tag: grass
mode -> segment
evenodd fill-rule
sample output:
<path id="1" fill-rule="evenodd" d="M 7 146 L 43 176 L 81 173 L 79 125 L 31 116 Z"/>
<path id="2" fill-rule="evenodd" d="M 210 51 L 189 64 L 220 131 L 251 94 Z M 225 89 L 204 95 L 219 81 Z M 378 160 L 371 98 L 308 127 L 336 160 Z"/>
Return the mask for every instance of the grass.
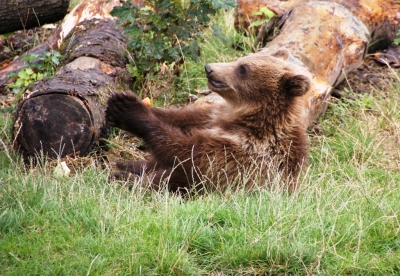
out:
<path id="1" fill-rule="evenodd" d="M 69 7 L 71 9 L 72 9 L 80 3 L 83 1 L 81 0 L 70 0 Z"/>
<path id="2" fill-rule="evenodd" d="M 320 134 L 310 134 L 311 144 L 310 166 L 304 170 L 301 189 L 291 196 L 276 189 L 261 188 L 251 192 L 240 191 L 233 193 L 198 196 L 186 200 L 165 191 L 151 192 L 135 189 L 130 191 L 108 180 L 108 170 L 90 158 L 83 167 L 79 162 L 73 163 L 73 173 L 68 176 L 58 176 L 54 173 L 55 161 L 32 169 L 25 168 L 11 150 L 12 139 L 10 135 L 13 114 L 7 113 L 0 120 L 0 275 L 225 275 L 307 275 L 400 275 L 400 215 L 399 211 L 400 193 L 400 155 L 399 151 L 400 123 L 400 90 L 398 80 L 394 77 L 392 87 L 385 92 L 374 89 L 370 95 L 351 97 L 356 99 L 332 102 L 326 116 L 319 124 Z M 200 87 L 204 84 L 202 63 L 231 60 L 246 53 L 236 51 L 208 35 L 200 64 L 186 62 L 187 73 L 181 74 L 182 87 Z M 232 32 L 228 28 L 226 35 L 234 41 Z M 218 20 L 228 20 L 223 16 Z"/>

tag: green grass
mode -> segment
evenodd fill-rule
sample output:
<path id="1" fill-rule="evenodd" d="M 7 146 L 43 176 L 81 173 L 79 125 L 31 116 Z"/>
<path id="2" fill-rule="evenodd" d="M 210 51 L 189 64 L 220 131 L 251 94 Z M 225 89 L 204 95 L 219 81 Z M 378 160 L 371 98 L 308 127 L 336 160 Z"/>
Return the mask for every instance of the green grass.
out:
<path id="1" fill-rule="evenodd" d="M 186 200 L 164 191 L 148 192 L 137 189 L 130 191 L 107 179 L 109 171 L 93 161 L 89 166 L 76 165 L 71 176 L 59 177 L 54 174 L 54 162 L 33 169 L 25 168 L 11 149 L 12 140 L 10 133 L 12 122 L 11 113 L 0 117 L 0 275 L 224 275 L 307 275 L 400 275 L 400 155 L 399 151 L 400 123 L 400 90 L 396 78 L 388 91 L 375 90 L 370 96 L 357 96 L 355 100 L 347 100 L 332 102 L 326 116 L 320 123 L 321 135 L 311 135 L 311 151 L 310 166 L 304 170 L 301 189 L 291 196 L 274 188 L 264 188 L 251 192 L 240 191 L 233 193 L 196 196 Z M 203 63 L 230 60 L 246 53 L 236 51 L 209 36 L 200 64 L 187 62 L 188 73 L 181 74 L 183 87 L 202 87 Z M 227 30 L 227 36 L 232 36 L 231 30 Z"/>
<path id="2" fill-rule="evenodd" d="M 83 1 L 81 0 L 70 0 L 69 7 L 71 9 L 72 9 L 80 3 Z"/>

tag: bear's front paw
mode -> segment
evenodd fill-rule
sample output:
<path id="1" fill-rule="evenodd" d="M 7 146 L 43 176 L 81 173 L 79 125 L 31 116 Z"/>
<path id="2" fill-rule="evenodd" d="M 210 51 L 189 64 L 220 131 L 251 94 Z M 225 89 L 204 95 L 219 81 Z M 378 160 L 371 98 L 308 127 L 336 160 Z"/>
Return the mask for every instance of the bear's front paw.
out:
<path id="1" fill-rule="evenodd" d="M 148 113 L 148 109 L 136 95 L 132 93 L 114 93 L 108 101 L 107 105 L 106 114 L 106 118 L 109 125 L 123 129 L 129 131 L 134 126 L 137 121 L 138 117 L 144 116 Z"/>

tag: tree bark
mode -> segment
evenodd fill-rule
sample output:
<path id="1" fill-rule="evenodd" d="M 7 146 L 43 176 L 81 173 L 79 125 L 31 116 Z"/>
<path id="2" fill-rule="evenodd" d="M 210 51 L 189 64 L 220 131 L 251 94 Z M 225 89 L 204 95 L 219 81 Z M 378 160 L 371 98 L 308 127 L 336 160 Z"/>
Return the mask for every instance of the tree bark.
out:
<path id="1" fill-rule="evenodd" d="M 290 51 L 292 55 L 290 59 L 292 62 L 303 66 L 303 74 L 309 76 L 312 81 L 312 88 L 304 98 L 305 105 L 304 116 L 304 122 L 308 127 L 315 122 L 317 117 L 325 112 L 328 99 L 333 88 L 341 82 L 349 72 L 360 66 L 368 50 L 374 50 L 388 45 L 395 37 L 396 33 L 400 26 L 400 3 L 393 0 L 344 0 L 320 1 L 298 0 L 281 1 L 277 0 L 239 0 L 236 15 L 235 26 L 239 29 L 248 27 L 251 20 L 261 20 L 252 16 L 254 12 L 266 6 L 278 15 L 273 24 L 267 24 L 266 28 L 262 29 L 263 36 L 259 41 L 269 42 L 255 54 L 260 55 L 267 55 L 275 52 L 279 49 L 285 48 Z"/>
<path id="2" fill-rule="evenodd" d="M 14 147 L 27 161 L 37 156 L 46 156 L 52 158 L 60 158 L 70 155 L 87 155 L 104 138 L 108 137 L 108 128 L 105 121 L 105 103 L 112 92 L 129 90 L 131 83 L 130 75 L 125 68 L 127 43 L 125 38 L 117 28 L 114 20 L 93 19 L 82 22 L 74 29 L 73 34 L 68 37 L 62 47 L 67 64 L 60 69 L 54 78 L 43 79 L 30 86 L 24 94 L 24 99 L 18 106 L 13 127 Z"/>
<path id="3" fill-rule="evenodd" d="M 5 68 L 0 69 L 0 94 L 8 80 L 7 75 L 12 72 L 19 72 L 25 64 L 22 60 L 28 54 L 32 54 L 43 55 L 45 51 L 58 50 L 64 41 L 64 40 L 77 25 L 83 21 L 95 18 L 106 19 L 111 19 L 113 18 L 110 13 L 114 6 L 120 5 L 120 0 L 83 0 L 80 4 L 75 7 L 64 19 L 61 24 L 51 36 L 46 41 L 27 52 L 26 54 L 21 56 L 16 59 Z"/>
<path id="4" fill-rule="evenodd" d="M 367 27 L 371 35 L 370 46 L 369 51 L 385 48 L 391 43 L 396 36 L 399 24 L 399 12 L 400 3 L 395 0 L 327 0 L 331 3 L 336 3 L 345 7 Z M 262 15 L 255 15 L 261 8 L 266 7 L 275 13 L 278 19 L 296 7 L 311 2 L 319 2 L 314 0 L 237 0 L 237 7 L 235 11 L 235 18 L 234 25 L 236 29 L 241 32 L 245 31 L 248 32 L 251 23 L 258 20 L 263 21 L 267 19 Z"/>
<path id="5" fill-rule="evenodd" d="M 17 30 L 26 29 L 39 26 L 48 23 L 56 22 L 64 18 L 67 12 L 70 0 L 38 0 L 34 1 L 30 0 L 0 0 L 0 34 L 12 32 Z"/>

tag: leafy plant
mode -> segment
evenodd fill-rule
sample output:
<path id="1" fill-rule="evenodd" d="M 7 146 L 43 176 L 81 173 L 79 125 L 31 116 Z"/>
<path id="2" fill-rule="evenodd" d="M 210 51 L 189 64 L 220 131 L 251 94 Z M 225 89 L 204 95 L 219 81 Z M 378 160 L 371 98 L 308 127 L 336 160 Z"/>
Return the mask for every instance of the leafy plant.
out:
<path id="1" fill-rule="evenodd" d="M 43 78 L 43 74 L 39 72 L 35 73 L 31 67 L 27 67 L 25 68 L 19 72 L 14 74 L 10 74 L 10 77 L 17 77 L 17 80 L 7 85 L 7 87 L 12 89 L 12 92 L 18 95 L 18 97 L 21 96 L 27 87 L 36 81 L 42 78 Z"/>
<path id="2" fill-rule="evenodd" d="M 8 75 L 8 79 L 15 78 L 17 79 L 15 81 L 7 85 L 7 87 L 12 89 L 12 92 L 16 94 L 19 99 L 27 87 L 37 81 L 45 77 L 48 77 L 54 74 L 57 66 L 60 64 L 60 60 L 63 56 L 57 51 L 48 52 L 46 51 L 42 57 L 37 54 L 29 54 L 24 57 L 23 61 L 27 63 L 24 68 L 20 72 L 16 73 L 14 72 Z"/>
<path id="3" fill-rule="evenodd" d="M 261 7 L 260 10 L 252 14 L 254 16 L 259 16 L 266 19 L 262 20 L 257 20 L 253 22 L 249 25 L 249 28 L 256 27 L 260 26 L 268 22 L 271 18 L 275 16 L 275 13 L 266 7 Z"/>
<path id="4" fill-rule="evenodd" d="M 210 24 L 211 16 L 215 14 L 218 9 L 226 9 L 234 6 L 235 1 L 231 0 L 226 1 L 216 0 L 174 0 L 176 1 L 158 0 L 146 1 L 146 4 L 140 7 L 133 4 L 130 0 L 122 3 L 122 6 L 113 8 L 112 15 L 119 17 L 118 22 L 124 26 L 124 31 L 129 37 L 129 49 L 132 54 L 132 64 L 130 70 L 131 74 L 138 80 L 149 73 L 154 73 L 159 71 L 159 67 L 161 63 L 172 64 L 179 64 L 183 63 L 186 56 L 196 61 L 201 50 L 197 40 L 202 38 L 201 30 Z"/>
<path id="5" fill-rule="evenodd" d="M 400 45 L 400 28 L 397 32 L 396 37 L 393 42 L 394 45 Z"/>

